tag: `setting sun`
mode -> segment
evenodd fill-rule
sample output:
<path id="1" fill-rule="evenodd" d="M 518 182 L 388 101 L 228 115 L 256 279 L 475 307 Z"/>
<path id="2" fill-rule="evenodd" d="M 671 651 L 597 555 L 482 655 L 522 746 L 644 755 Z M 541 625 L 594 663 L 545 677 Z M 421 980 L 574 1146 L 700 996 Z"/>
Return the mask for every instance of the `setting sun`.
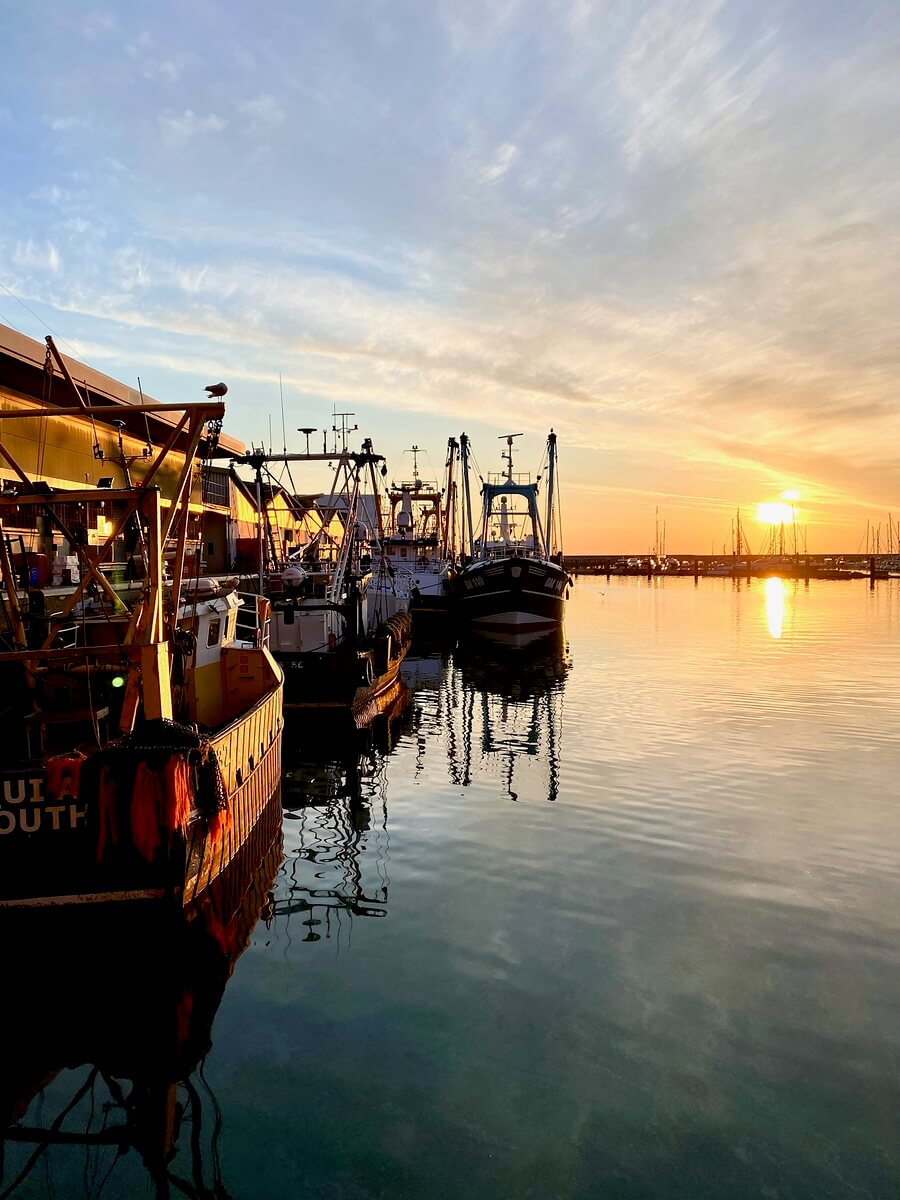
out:
<path id="1" fill-rule="evenodd" d="M 756 518 L 760 523 L 772 525 L 792 524 L 794 520 L 794 509 L 791 505 L 782 501 L 763 502 L 757 506 Z"/>

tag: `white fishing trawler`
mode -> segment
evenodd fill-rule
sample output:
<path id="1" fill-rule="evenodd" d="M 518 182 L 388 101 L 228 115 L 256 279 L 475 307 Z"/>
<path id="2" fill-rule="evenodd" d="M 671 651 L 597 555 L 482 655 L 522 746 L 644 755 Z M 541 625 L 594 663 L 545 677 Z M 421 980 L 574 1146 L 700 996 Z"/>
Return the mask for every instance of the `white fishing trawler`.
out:
<path id="1" fill-rule="evenodd" d="M 454 469 L 458 451 L 456 439 L 450 438 L 444 488 L 440 489 L 435 482 L 422 479 L 418 469 L 419 446 L 413 446 L 410 451 L 413 457 L 412 479 L 393 481 L 387 492 L 390 509 L 387 531 L 371 542 L 371 566 L 372 578 L 369 588 L 370 605 L 378 607 L 386 617 L 400 611 L 408 611 L 416 619 L 447 616 L 450 604 L 450 586 L 453 573 L 453 498 L 455 494 Z"/>

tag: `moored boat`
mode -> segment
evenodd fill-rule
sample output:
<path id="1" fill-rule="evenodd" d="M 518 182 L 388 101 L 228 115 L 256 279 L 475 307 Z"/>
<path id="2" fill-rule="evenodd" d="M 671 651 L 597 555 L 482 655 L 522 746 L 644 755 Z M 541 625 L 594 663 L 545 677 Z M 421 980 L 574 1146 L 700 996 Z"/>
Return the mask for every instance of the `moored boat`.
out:
<path id="1" fill-rule="evenodd" d="M 334 453 L 267 455 L 259 451 L 235 460 L 255 468 L 257 495 L 262 491 L 262 470 L 267 463 L 337 461 L 333 491 L 341 486 L 334 512 L 340 512 L 344 530 L 327 564 L 313 557 L 319 550 L 311 545 L 283 564 L 266 555 L 272 539 L 266 536 L 260 505 L 258 590 L 272 601 L 270 632 L 272 654 L 285 673 L 284 708 L 303 710 L 306 716 L 328 718 L 350 716 L 358 726 L 370 720 L 395 684 L 410 641 L 411 623 L 408 613 L 399 610 L 385 617 L 370 597 L 371 565 L 363 551 L 368 540 L 362 529 L 360 506 L 362 478 L 367 472 L 375 490 L 375 466 L 383 461 L 366 439 L 360 452 L 348 451 L 346 444 Z"/>
<path id="2" fill-rule="evenodd" d="M 572 579 L 564 567 L 558 527 L 558 506 L 556 502 L 556 436 L 551 429 L 547 445 L 547 497 L 544 523 L 538 508 L 538 481 L 513 473 L 513 439 L 521 435 L 507 435 L 506 472 L 490 476 L 482 488 L 482 523 L 479 538 L 474 537 L 468 467 L 469 441 L 464 433 L 460 440 L 470 548 L 452 583 L 458 618 L 469 627 L 480 631 L 523 634 L 556 628 L 562 624 Z"/>
<path id="3" fill-rule="evenodd" d="M 186 408 L 169 441 L 156 454 L 139 486 L 105 488 L 99 495 L 115 515 L 108 538 L 98 547 L 85 546 L 66 528 L 72 506 L 97 502 L 97 489 L 63 490 L 33 483 L 1 442 L 0 453 L 18 477 L 16 488 L 0 495 L 0 574 L 2 578 L 0 673 L 5 740 L 0 799 L 0 906 L 19 907 L 78 904 L 126 899 L 192 901 L 221 873 L 256 826 L 280 780 L 283 676 L 262 638 L 253 646 L 237 634 L 238 597 L 185 582 L 185 544 L 195 460 L 204 432 L 214 442 L 225 409 L 220 400 L 192 406 L 144 405 L 146 411 Z M 61 595 L 19 589 L 1 527 L 5 510 L 34 506 L 78 549 L 79 583 Z M 123 528 L 132 529 L 145 576 L 139 598 L 129 609 L 100 570 Z M 155 480 L 178 434 L 185 434 L 187 450 L 167 507 Z M 0 418 L 84 416 L 81 408 L 0 412 Z M 171 564 L 171 581 L 164 574 L 164 557 Z"/>
<path id="4" fill-rule="evenodd" d="M 384 616 L 406 610 L 419 622 L 429 618 L 447 618 L 450 606 L 450 588 L 453 571 L 452 541 L 455 488 L 453 475 L 458 449 L 456 438 L 449 441 L 445 485 L 443 489 L 420 476 L 418 468 L 419 446 L 412 446 L 413 464 L 412 479 L 393 481 L 388 491 L 390 514 L 387 532 L 372 543 L 372 579 L 369 590 L 370 605 L 379 607 Z"/>

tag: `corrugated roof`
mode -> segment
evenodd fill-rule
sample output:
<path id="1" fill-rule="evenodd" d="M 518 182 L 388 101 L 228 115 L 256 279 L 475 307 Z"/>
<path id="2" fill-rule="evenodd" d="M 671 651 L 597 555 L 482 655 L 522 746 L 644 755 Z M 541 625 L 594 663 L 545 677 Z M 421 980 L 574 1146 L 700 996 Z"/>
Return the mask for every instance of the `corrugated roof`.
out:
<path id="1" fill-rule="evenodd" d="M 94 395 L 102 398 L 109 403 L 127 406 L 141 404 L 141 396 L 137 389 L 114 379 L 67 355 L 62 355 L 67 367 L 76 383 L 85 385 Z M 0 356 L 6 356 L 43 371 L 46 353 L 45 343 L 36 341 L 0 323 Z M 223 449 L 236 453 L 244 453 L 246 448 L 243 443 L 223 432 L 220 438 L 220 444 Z M 153 413 L 153 419 L 171 425 L 177 424 L 178 413 Z M 149 403 L 157 402 L 145 392 L 142 400 Z M 62 376 L 55 367 L 55 377 L 62 382 Z M 197 392 L 202 392 L 203 388 L 199 387 Z"/>

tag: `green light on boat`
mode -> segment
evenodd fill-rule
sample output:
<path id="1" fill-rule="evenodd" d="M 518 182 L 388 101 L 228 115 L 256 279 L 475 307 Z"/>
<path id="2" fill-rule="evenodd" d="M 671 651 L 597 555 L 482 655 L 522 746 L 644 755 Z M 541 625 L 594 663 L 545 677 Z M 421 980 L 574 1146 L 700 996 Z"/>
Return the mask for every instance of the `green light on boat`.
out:
<path id="1" fill-rule="evenodd" d="M 122 675 L 115 675 L 111 680 L 111 686 L 114 688 L 120 688 L 124 686 L 126 681 L 125 677 Z"/>

